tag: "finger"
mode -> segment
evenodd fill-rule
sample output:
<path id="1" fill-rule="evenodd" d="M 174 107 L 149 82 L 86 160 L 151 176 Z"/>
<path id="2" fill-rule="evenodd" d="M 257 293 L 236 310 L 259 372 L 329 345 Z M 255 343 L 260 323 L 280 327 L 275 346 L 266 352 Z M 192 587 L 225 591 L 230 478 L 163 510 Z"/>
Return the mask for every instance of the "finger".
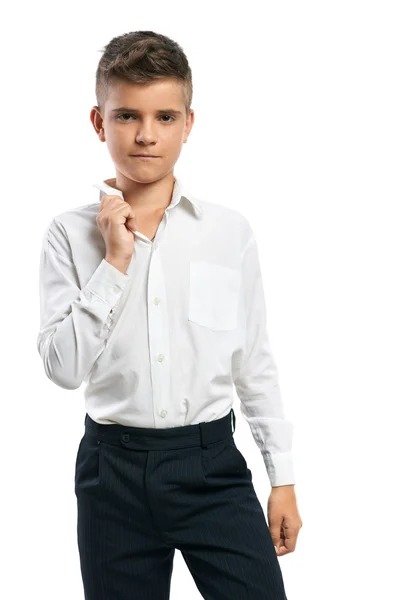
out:
<path id="1" fill-rule="evenodd" d="M 276 547 L 279 547 L 281 538 L 281 530 L 280 526 L 273 525 L 275 526 L 270 526 L 270 532 L 272 539 L 273 542 Z"/>
<path id="2" fill-rule="evenodd" d="M 293 526 L 283 525 L 282 530 L 282 537 L 284 540 L 285 547 L 290 551 L 294 551 L 296 547 L 297 539 L 299 534 L 300 528 L 297 526 Z"/>
<path id="3" fill-rule="evenodd" d="M 104 194 L 101 199 L 99 211 L 103 210 L 103 208 L 112 200 L 117 199 L 121 200 L 120 196 L 116 195 L 112 195 Z"/>
<path id="4" fill-rule="evenodd" d="M 274 545 L 279 546 L 281 538 L 285 539 L 284 538 L 283 521 L 283 515 L 274 515 L 276 516 L 269 515 L 269 528 Z"/>
<path id="5" fill-rule="evenodd" d="M 296 547 L 296 540 L 293 538 L 289 539 L 281 539 L 280 544 L 275 545 L 276 552 L 278 556 L 282 556 L 286 554 L 294 551 Z"/>

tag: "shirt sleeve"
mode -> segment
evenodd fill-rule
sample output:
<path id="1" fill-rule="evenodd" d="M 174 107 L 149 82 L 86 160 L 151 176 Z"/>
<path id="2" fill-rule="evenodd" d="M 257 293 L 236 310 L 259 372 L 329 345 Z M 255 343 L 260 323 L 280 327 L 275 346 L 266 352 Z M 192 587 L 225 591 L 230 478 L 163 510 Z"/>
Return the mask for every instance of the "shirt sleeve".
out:
<path id="1" fill-rule="evenodd" d="M 54 219 L 47 229 L 42 242 L 39 271 L 40 329 L 37 339 L 37 349 L 42 359 L 47 377 L 60 387 L 67 389 L 78 389 L 105 347 L 112 323 L 116 306 L 130 277 L 103 259 L 85 286 L 81 290 L 77 272 L 73 262 L 64 228 Z"/>
<path id="2" fill-rule="evenodd" d="M 245 347 L 241 355 L 239 372 L 235 378 L 234 383 L 240 402 L 240 409 L 243 416 L 248 423 L 256 443 L 262 454 L 272 487 L 294 484 L 295 480 L 293 461 L 291 450 L 293 433 L 293 425 L 285 417 L 279 384 L 277 367 L 271 349 L 266 324 L 266 310 L 262 276 L 260 267 L 257 243 L 253 233 L 242 254 L 242 278 L 246 318 L 246 330 Z"/>

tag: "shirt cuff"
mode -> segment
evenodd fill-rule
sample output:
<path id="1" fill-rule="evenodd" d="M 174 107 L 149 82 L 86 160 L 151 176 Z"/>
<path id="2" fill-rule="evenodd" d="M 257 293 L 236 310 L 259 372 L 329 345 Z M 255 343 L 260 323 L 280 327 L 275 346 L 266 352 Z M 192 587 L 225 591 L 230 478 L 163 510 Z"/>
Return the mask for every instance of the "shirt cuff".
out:
<path id="1" fill-rule="evenodd" d="M 272 487 L 295 484 L 295 479 L 293 459 L 291 452 L 278 453 L 262 452 L 263 457 L 270 481 Z"/>
<path id="2" fill-rule="evenodd" d="M 84 291 L 89 293 L 90 308 L 91 312 L 96 313 L 102 320 L 106 320 L 111 310 L 115 309 L 130 278 L 127 274 L 123 274 L 121 271 L 104 259 L 101 262 L 89 281 L 87 283 Z"/>

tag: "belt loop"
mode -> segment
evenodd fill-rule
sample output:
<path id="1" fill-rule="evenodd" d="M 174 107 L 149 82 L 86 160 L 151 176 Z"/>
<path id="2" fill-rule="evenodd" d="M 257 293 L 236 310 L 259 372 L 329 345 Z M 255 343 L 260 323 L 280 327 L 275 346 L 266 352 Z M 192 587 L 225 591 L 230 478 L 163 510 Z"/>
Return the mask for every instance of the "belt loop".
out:
<path id="1" fill-rule="evenodd" d="M 200 441 L 200 445 L 204 448 L 207 444 L 206 433 L 205 429 L 203 429 L 203 422 L 201 422 L 197 425 L 199 425 Z"/>
<path id="2" fill-rule="evenodd" d="M 236 428 L 236 417 L 233 408 L 231 410 L 231 421 L 232 433 L 234 433 Z"/>

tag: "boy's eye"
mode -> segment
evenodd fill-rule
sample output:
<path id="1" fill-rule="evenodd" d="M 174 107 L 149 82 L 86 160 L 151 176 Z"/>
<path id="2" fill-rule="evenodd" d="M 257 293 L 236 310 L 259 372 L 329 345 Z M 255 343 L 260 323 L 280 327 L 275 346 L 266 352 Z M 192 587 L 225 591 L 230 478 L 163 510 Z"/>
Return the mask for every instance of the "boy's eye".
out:
<path id="1" fill-rule="evenodd" d="M 117 116 L 117 120 L 118 119 L 121 117 L 130 117 L 135 119 L 136 118 L 135 116 L 128 113 L 121 113 L 121 114 Z M 163 118 L 167 117 L 173 120 L 175 120 L 173 116 L 169 115 L 162 115 L 161 118 Z M 123 121 L 127 119 L 121 119 Z M 165 122 L 169 122 L 171 121 L 167 121 Z"/>

